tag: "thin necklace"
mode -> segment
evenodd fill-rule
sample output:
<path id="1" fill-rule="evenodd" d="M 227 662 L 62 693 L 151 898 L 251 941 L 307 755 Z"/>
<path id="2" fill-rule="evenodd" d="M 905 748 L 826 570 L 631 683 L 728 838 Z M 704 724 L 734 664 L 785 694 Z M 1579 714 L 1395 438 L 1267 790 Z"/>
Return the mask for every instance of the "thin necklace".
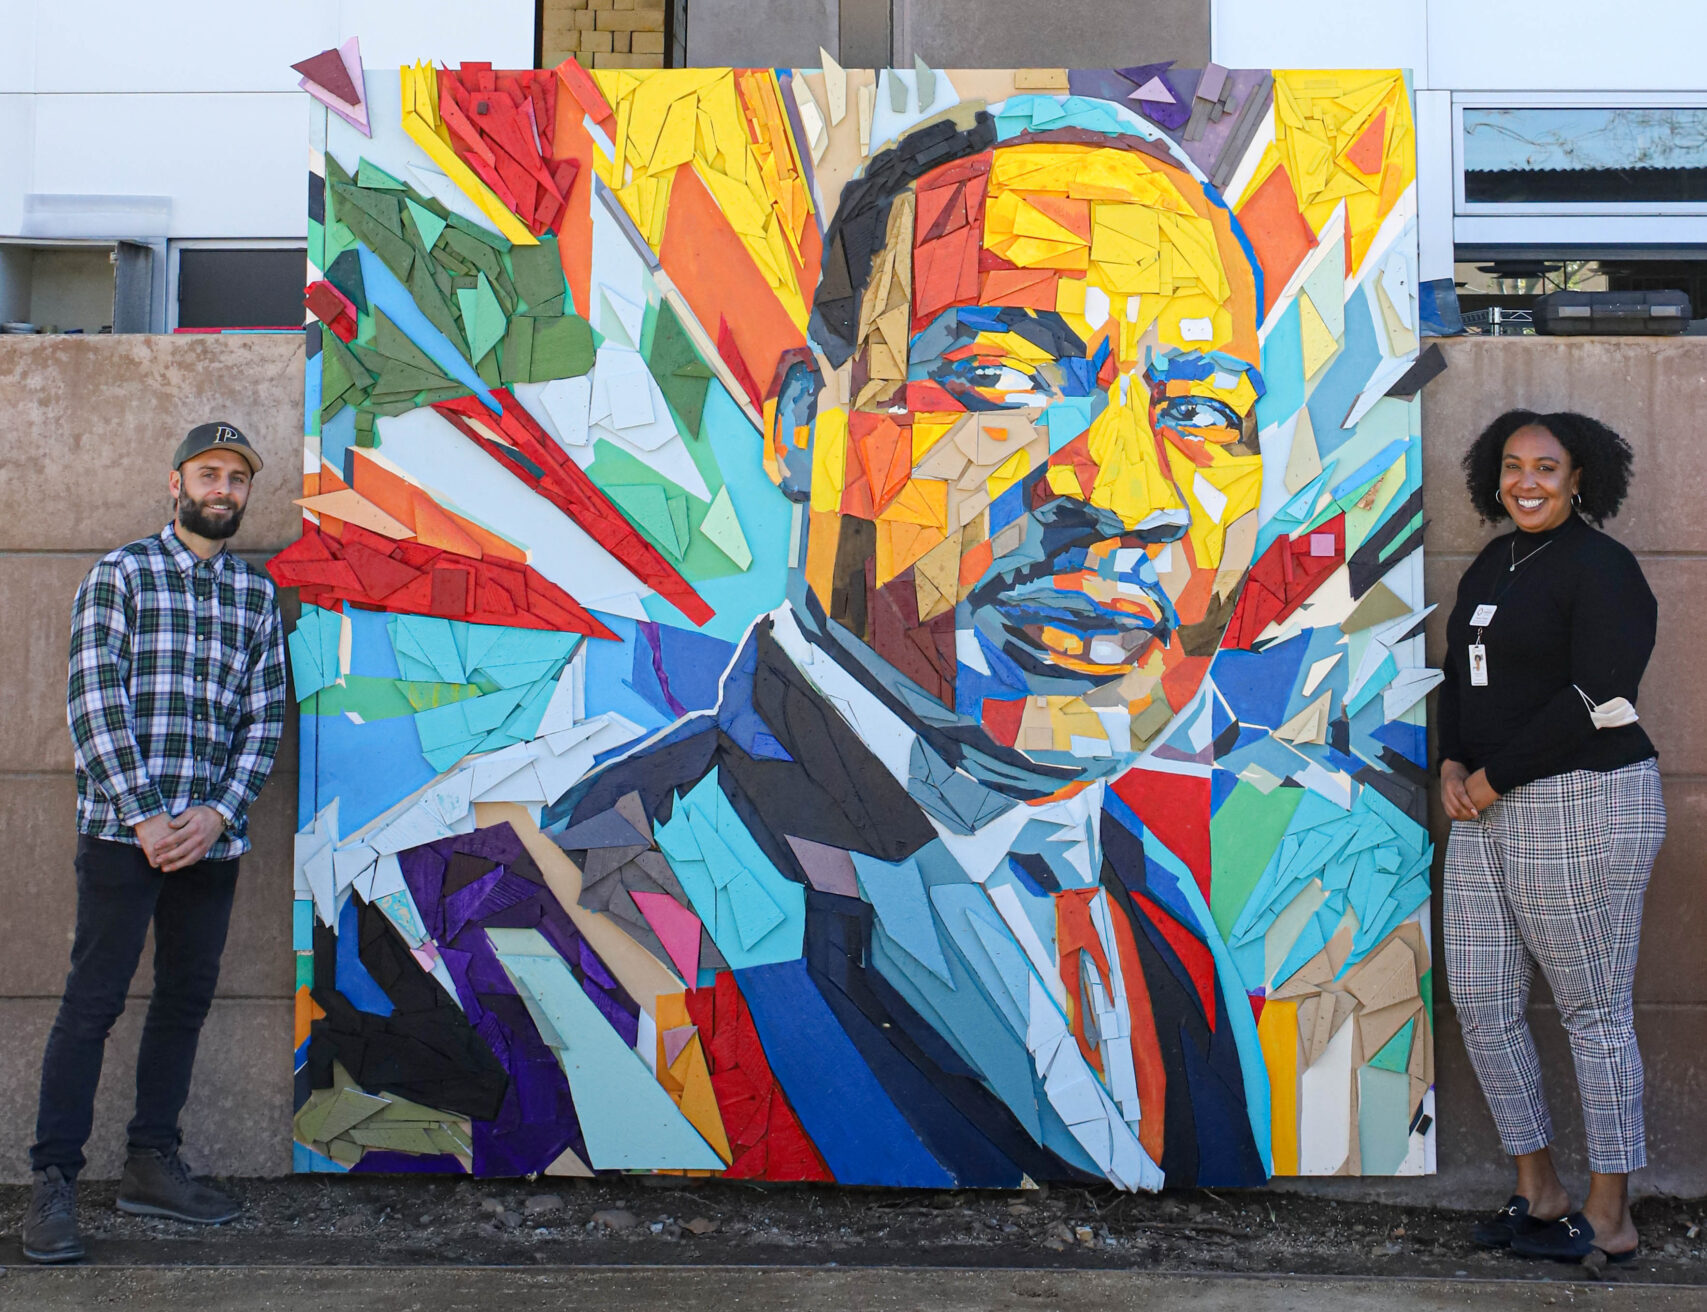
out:
<path id="1" fill-rule="evenodd" d="M 1511 562 L 1508 567 L 1508 573 L 1514 572 L 1519 565 L 1527 563 L 1551 545 L 1555 539 L 1550 538 L 1539 547 L 1525 555 L 1522 560 L 1518 560 L 1515 554 L 1516 539 L 1515 535 L 1510 544 L 1510 550 Z"/>
<path id="2" fill-rule="evenodd" d="M 1514 535 L 1510 545 L 1511 562 L 1508 566 L 1508 576 L 1514 573 L 1519 566 L 1527 563 L 1551 545 L 1554 539 L 1550 538 L 1539 547 L 1525 555 L 1522 560 L 1518 560 L 1515 555 L 1516 539 Z M 1496 589 L 1492 598 L 1492 604 L 1497 604 L 1515 580 L 1509 577 L 1507 581 Z M 1476 644 L 1482 644 L 1485 625 L 1476 628 L 1475 637 Z"/>

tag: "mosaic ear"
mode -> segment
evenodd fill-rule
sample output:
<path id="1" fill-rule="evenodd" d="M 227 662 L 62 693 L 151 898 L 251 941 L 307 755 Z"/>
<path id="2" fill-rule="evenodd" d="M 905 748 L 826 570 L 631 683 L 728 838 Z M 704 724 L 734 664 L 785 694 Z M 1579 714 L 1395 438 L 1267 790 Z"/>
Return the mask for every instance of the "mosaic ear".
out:
<path id="1" fill-rule="evenodd" d="M 824 374 L 819 360 L 806 348 L 794 348 L 780 357 L 765 408 L 765 468 L 772 480 L 792 502 L 806 503 L 811 497 L 813 457 L 819 400 L 824 388 Z"/>

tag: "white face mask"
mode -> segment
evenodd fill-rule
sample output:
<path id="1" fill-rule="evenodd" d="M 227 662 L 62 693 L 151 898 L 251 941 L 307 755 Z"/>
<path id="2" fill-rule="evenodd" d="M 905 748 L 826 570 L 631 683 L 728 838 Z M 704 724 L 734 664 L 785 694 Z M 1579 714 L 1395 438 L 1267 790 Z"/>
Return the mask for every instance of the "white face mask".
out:
<path id="1" fill-rule="evenodd" d="M 1620 727 L 1638 722 L 1639 717 L 1633 705 L 1626 698 L 1618 697 L 1603 703 L 1596 704 L 1580 687 L 1575 687 L 1588 709 L 1592 722 L 1597 730 Z"/>

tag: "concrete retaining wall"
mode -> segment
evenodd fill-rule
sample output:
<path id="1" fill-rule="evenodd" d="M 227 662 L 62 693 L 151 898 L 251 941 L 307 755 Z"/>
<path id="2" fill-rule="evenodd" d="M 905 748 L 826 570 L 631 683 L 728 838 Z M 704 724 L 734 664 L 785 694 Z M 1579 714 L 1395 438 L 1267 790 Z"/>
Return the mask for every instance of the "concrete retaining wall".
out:
<path id="1" fill-rule="evenodd" d="M 0 523 L 0 905 L 8 908 L 0 985 L 0 1179 L 22 1179 L 32 1131 L 39 1057 L 64 974 L 73 916 L 74 793 L 63 699 L 69 602 L 87 566 L 108 547 L 158 529 L 166 517 L 165 462 L 179 436 L 197 421 L 228 417 L 253 438 L 267 461 L 237 545 L 259 559 L 295 537 L 302 345 L 289 337 L 131 338 L 9 340 L 0 350 L 0 414 L 7 418 Z M 1707 849 L 1707 696 L 1689 673 L 1706 648 L 1707 469 L 1698 458 L 1698 399 L 1707 394 L 1707 340 L 1462 339 L 1443 343 L 1451 368 L 1424 393 L 1430 596 L 1449 605 L 1459 574 L 1489 534 L 1469 510 L 1456 460 L 1477 430 L 1507 406 L 1586 410 L 1624 431 L 1639 453 L 1634 496 L 1610 531 L 1637 551 L 1661 605 L 1660 641 L 1641 699 L 1643 718 L 1661 751 L 1672 831 L 1653 881 L 1638 988 L 1638 1024 L 1648 1068 L 1651 1168 L 1637 1179 L 1645 1191 L 1707 1195 L 1707 1142 L 1696 1123 L 1707 1094 L 1707 954 L 1701 953 L 1700 853 Z M 289 945 L 296 764 L 293 727 L 272 781 L 260 799 L 219 996 L 208 1025 L 186 1125 L 201 1162 L 221 1174 L 270 1175 L 288 1171 L 292 960 Z M 1506 1170 L 1442 991 L 1438 1051 L 1440 1174 L 1431 1180 L 1294 1182 L 1284 1188 L 1476 1204 L 1501 1192 Z M 90 1174 L 117 1173 L 140 1017 L 138 1004 L 116 1029 L 100 1098 Z M 1566 1160 L 1581 1170 L 1581 1136 L 1567 1049 L 1541 989 L 1535 1017 Z M 1431 660 L 1440 659 L 1440 623 L 1431 628 Z M 146 966 L 132 996 L 147 996 Z"/>

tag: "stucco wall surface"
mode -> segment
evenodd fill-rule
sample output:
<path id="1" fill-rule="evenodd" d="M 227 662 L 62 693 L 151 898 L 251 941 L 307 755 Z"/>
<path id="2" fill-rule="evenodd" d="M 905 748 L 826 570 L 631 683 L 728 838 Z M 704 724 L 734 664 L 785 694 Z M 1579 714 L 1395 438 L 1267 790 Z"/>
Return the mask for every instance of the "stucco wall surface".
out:
<path id="1" fill-rule="evenodd" d="M 257 563 L 297 535 L 304 349 L 300 336 L 137 337 L 12 337 L 0 349 L 0 414 L 7 416 L 0 486 L 0 909 L 0 1179 L 26 1179 L 41 1056 L 66 971 L 75 911 L 75 792 L 64 696 L 71 601 L 86 570 L 107 549 L 160 530 L 171 514 L 166 487 L 170 455 L 189 427 L 226 418 L 247 434 L 265 461 L 234 546 Z M 291 715 L 275 773 L 251 812 L 252 853 L 245 861 L 219 988 L 202 1041 L 200 1062 L 185 1125 L 199 1163 L 212 1170 L 252 1176 L 289 1170 L 291 996 L 294 980 L 289 944 L 296 775 L 295 715 Z M 109 1045 L 89 1160 L 90 1177 L 117 1176 L 133 1092 L 134 1058 L 151 977 L 150 947 Z"/>

